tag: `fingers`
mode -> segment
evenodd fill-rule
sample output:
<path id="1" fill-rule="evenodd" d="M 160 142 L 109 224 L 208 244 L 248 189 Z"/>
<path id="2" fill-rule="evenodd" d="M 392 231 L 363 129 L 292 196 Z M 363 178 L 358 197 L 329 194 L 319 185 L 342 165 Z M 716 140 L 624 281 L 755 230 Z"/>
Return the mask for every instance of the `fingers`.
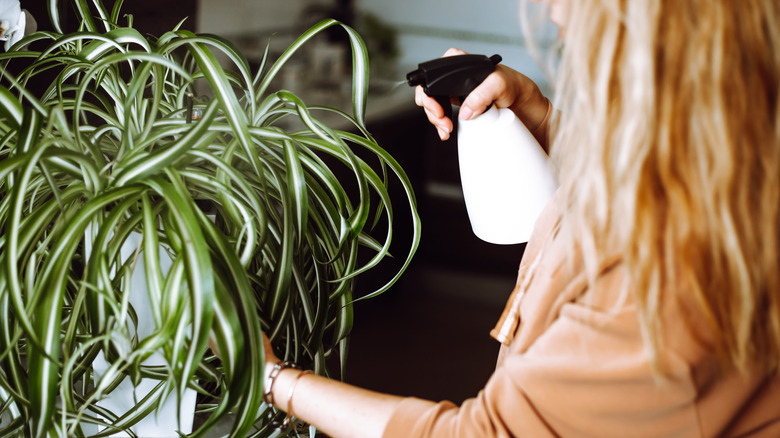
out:
<path id="1" fill-rule="evenodd" d="M 263 337 L 264 348 L 265 362 L 267 364 L 271 364 L 271 365 L 275 364 L 279 361 L 278 357 L 274 353 L 272 345 L 270 342 L 270 340 L 264 332 L 262 333 Z"/>
<path id="2" fill-rule="evenodd" d="M 458 117 L 463 120 L 469 120 L 482 113 L 492 104 L 499 108 L 510 108 L 521 121 L 532 130 L 546 116 L 548 103 L 538 87 L 530 78 L 500 63 L 494 72 L 470 93 L 464 101 Z"/>
<path id="3" fill-rule="evenodd" d="M 512 81 L 514 78 L 500 64 L 496 70 L 491 74 L 467 96 L 462 105 L 459 114 L 459 118 L 463 120 L 469 120 L 485 111 L 491 105 L 495 103 L 497 107 L 502 108 L 511 106 L 516 101 L 518 96 Z"/>
<path id="4" fill-rule="evenodd" d="M 219 357 L 220 356 L 216 341 L 213 336 L 213 331 L 212 334 L 209 338 L 208 343 L 209 347 L 214 354 Z"/>
<path id="5" fill-rule="evenodd" d="M 430 123 L 436 127 L 439 136 L 441 140 L 447 140 L 449 137 L 453 129 L 453 123 L 451 119 L 445 116 L 444 110 L 436 100 L 426 94 L 421 86 L 417 86 L 415 90 L 415 103 L 423 108 Z"/>
<path id="6" fill-rule="evenodd" d="M 448 140 L 454 127 L 453 122 L 450 118 L 445 116 L 444 110 L 436 100 L 425 94 L 421 86 L 417 86 L 415 92 L 415 103 L 423 108 L 430 123 L 436 127 L 439 136 L 442 141 Z M 468 53 L 464 51 L 456 48 L 449 48 L 443 55 L 443 57 L 462 55 Z"/>
<path id="7" fill-rule="evenodd" d="M 418 85 L 415 89 L 415 103 L 419 106 L 426 110 L 427 113 L 431 113 L 434 117 L 439 118 L 444 116 L 444 110 L 435 99 L 429 96 L 424 92 L 423 87 Z"/>
<path id="8" fill-rule="evenodd" d="M 466 97 L 460 108 L 459 115 L 460 120 L 469 120 L 483 113 L 490 105 L 494 105 L 498 108 L 510 108 L 523 123 L 530 128 L 539 126 L 546 116 L 548 107 L 548 101 L 542 94 L 537 85 L 528 77 L 502 64 L 498 64 L 494 72 L 490 75 Z M 453 121 L 445 115 L 445 111 L 436 100 L 425 94 L 421 86 L 417 86 L 415 90 L 415 103 L 423 108 L 430 123 L 436 127 L 439 137 L 443 140 L 447 140 L 453 130 Z M 460 49 L 450 48 L 444 53 L 443 57 L 462 55 L 468 53 Z"/>
<path id="9" fill-rule="evenodd" d="M 446 57 L 460 55 L 464 55 L 468 53 L 464 51 L 456 48 L 449 48 L 443 55 L 443 57 Z"/>

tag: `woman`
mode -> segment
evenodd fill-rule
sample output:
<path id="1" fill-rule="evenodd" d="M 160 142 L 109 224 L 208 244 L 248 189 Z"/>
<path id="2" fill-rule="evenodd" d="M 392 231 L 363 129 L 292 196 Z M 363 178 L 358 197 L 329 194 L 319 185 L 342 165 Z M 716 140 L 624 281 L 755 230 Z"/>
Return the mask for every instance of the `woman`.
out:
<path id="1" fill-rule="evenodd" d="M 562 112 L 554 112 L 531 80 L 502 66 L 465 100 L 459 117 L 471 118 L 491 103 L 512 109 L 549 149 L 559 169 L 560 190 L 540 217 L 521 264 L 517 286 L 493 334 L 503 344 L 501 358 L 484 390 L 461 406 L 374 393 L 289 368 L 273 367 L 277 360 L 269 354 L 266 371 L 273 401 L 279 407 L 334 437 L 609 436 L 780 436 L 780 225 L 780 4 L 775 0 L 574 0 L 551 2 L 552 17 L 565 31 L 556 105 Z M 437 104 L 418 90 L 416 99 L 445 139 L 453 129 Z"/>

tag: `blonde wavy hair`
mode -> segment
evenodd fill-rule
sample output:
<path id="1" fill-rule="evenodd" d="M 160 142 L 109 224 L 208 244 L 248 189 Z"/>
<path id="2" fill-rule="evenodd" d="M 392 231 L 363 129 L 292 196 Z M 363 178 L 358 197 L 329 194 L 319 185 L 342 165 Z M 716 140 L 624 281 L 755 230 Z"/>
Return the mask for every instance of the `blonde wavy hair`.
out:
<path id="1" fill-rule="evenodd" d="M 560 182 L 568 197 L 564 222 L 574 233 L 590 274 L 594 279 L 603 260 L 619 252 L 629 279 L 627 287 L 637 305 L 645 341 L 656 359 L 663 345 L 662 303 L 683 294 L 705 323 L 707 344 L 726 362 L 742 369 L 755 362 L 777 369 L 780 358 L 780 113 L 780 1 L 770 0 L 571 0 L 559 69 L 556 104 L 561 110 L 551 150 L 561 170 Z"/>

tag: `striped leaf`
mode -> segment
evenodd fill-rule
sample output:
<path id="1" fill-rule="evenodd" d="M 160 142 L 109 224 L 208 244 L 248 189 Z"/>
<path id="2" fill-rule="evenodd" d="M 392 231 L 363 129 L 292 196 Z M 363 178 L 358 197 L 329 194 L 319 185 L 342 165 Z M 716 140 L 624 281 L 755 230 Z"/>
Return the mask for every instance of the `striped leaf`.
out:
<path id="1" fill-rule="evenodd" d="M 216 35 L 197 35 L 178 26 L 158 38 L 142 36 L 122 14 L 120 0 L 107 9 L 101 0 L 47 1 L 54 31 L 34 32 L 13 48 L 32 43 L 36 51 L 14 50 L 0 55 L 6 88 L 0 87 L 0 342 L 0 436 L 87 436 L 98 426 L 100 437 L 131 429 L 169 399 L 175 403 L 188 390 L 197 390 L 205 401 L 199 408 L 200 426 L 190 436 L 204 436 L 218 424 L 231 418 L 231 437 L 299 435 L 298 430 L 276 431 L 270 421 L 284 416 L 262 403 L 265 352 L 262 332 L 271 337 L 276 355 L 328 376 L 344 376 L 356 301 L 388 291 L 409 265 L 421 237 L 412 185 L 401 167 L 368 132 L 364 120 L 368 86 L 368 59 L 365 45 L 353 29 L 328 19 L 307 30 L 276 60 L 267 45 L 257 70 L 231 42 Z M 319 33 L 336 26 L 345 29 L 353 54 L 352 111 L 306 104 L 291 90 L 273 90 L 274 79 L 296 52 Z M 358 278 L 388 258 L 398 214 L 387 185 L 401 184 L 413 231 L 400 267 L 378 290 L 357 290 Z M 103 404 L 124 383 L 151 382 L 152 391 L 138 395 L 134 409 L 114 413 Z M 152 309 L 143 310 L 134 297 L 133 275 L 140 275 L 143 295 Z M 79 23 L 75 31 L 63 29 L 64 7 L 72 8 Z M 332 129 L 319 116 L 342 118 L 349 131 Z M 41 95 L 27 87 L 43 80 L 49 81 Z M 331 370 L 333 356 L 339 357 L 338 371 Z M 97 358 L 107 363 L 98 373 Z M 210 339 L 220 357 L 209 351 Z M 4 67 L 15 64 L 14 75 Z M 288 128 L 290 119 L 300 128 Z"/>

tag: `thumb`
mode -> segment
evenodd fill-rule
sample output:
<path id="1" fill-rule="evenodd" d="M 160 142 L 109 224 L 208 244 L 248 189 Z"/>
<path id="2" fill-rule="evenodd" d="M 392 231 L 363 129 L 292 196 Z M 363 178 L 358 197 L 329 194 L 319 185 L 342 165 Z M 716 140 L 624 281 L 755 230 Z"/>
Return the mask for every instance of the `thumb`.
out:
<path id="1" fill-rule="evenodd" d="M 459 112 L 459 119 L 464 120 L 469 120 L 484 112 L 493 102 L 494 99 L 492 94 L 486 93 L 486 89 L 482 86 L 478 86 L 466 97 L 461 106 Z"/>

